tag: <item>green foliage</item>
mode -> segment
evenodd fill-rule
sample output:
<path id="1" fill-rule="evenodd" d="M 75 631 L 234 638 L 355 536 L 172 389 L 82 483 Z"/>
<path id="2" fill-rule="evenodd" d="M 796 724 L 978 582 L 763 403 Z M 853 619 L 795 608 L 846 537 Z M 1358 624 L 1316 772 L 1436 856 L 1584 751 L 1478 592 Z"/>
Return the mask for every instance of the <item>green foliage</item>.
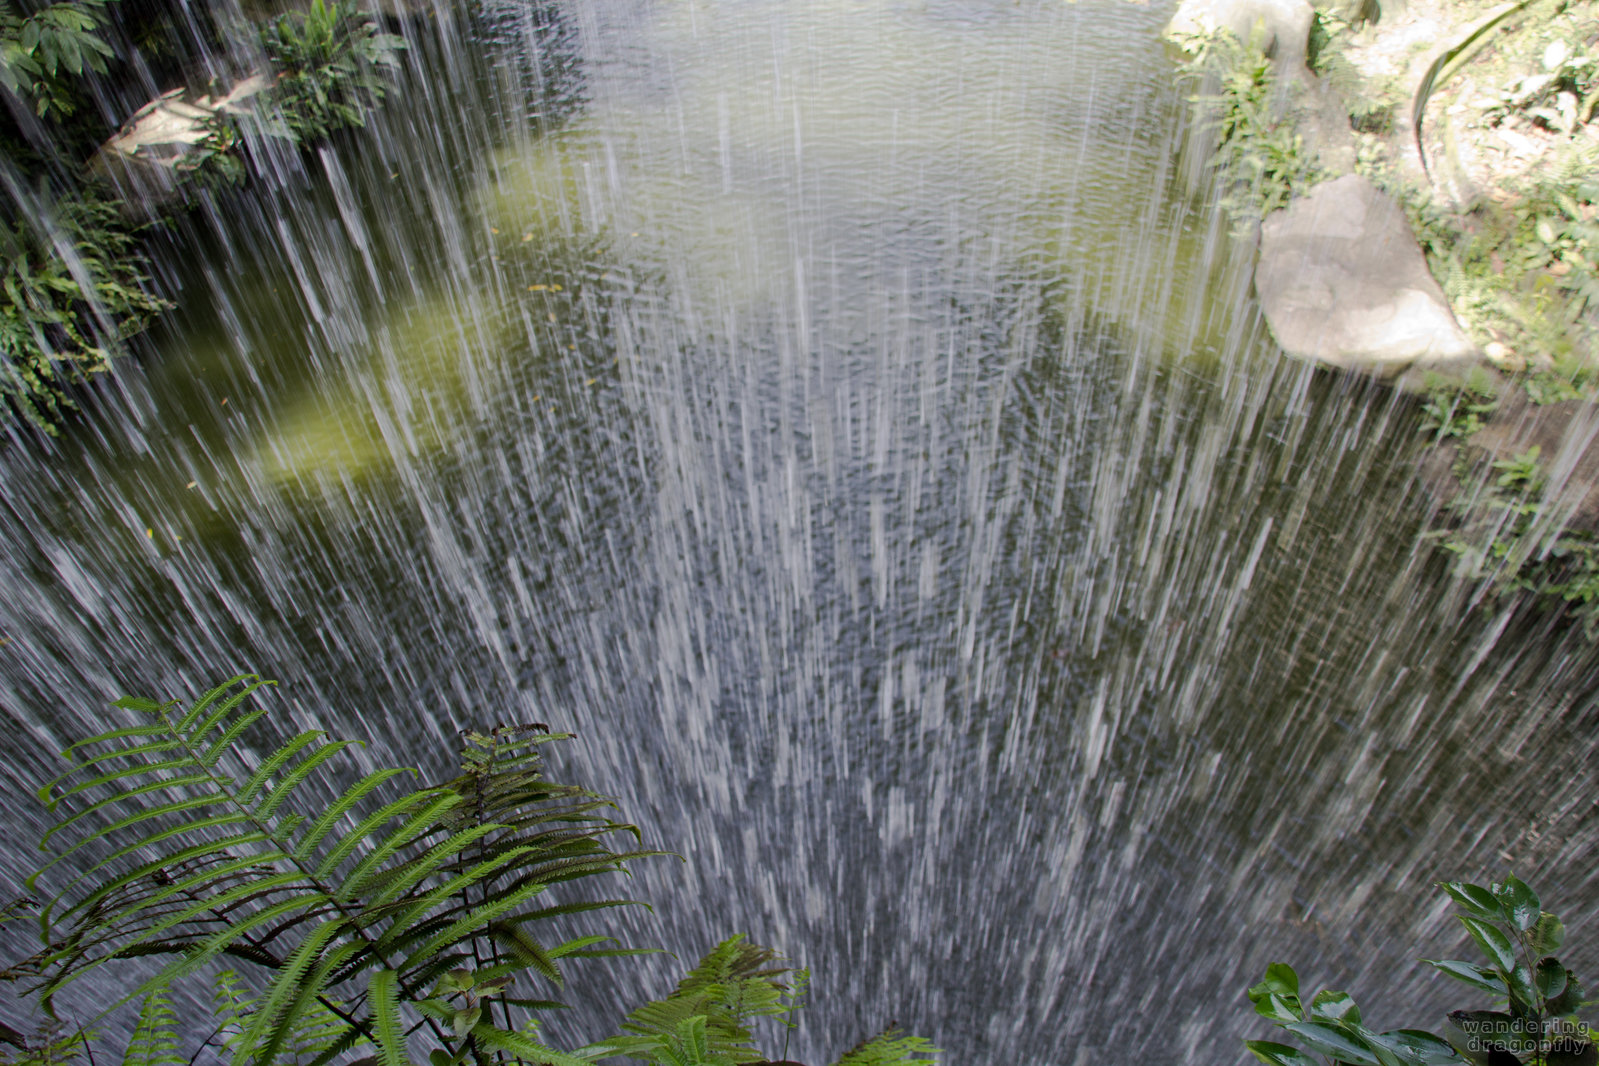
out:
<path id="1" fill-rule="evenodd" d="M 65 1024 L 56 1019 L 48 1019 L 31 1035 L 25 1036 L 8 1026 L 0 1026 L 0 1040 L 11 1046 L 11 1050 L 0 1050 L 0 1066 L 67 1066 L 79 1060 L 79 1056 L 88 1047 L 89 1035 L 81 1030 L 69 1030 Z"/>
<path id="2" fill-rule="evenodd" d="M 46 5 L 26 15 L 19 14 L 10 0 L 0 0 L 0 84 L 4 89 L 30 101 L 39 116 L 71 114 L 76 108 L 72 79 L 81 77 L 86 71 L 105 73 L 107 59 L 113 56 L 112 48 L 99 36 L 105 22 L 103 9 L 107 0 L 68 0 Z"/>
<path id="3" fill-rule="evenodd" d="M 308 10 L 281 16 L 262 31 L 263 47 L 278 73 L 270 98 L 292 136 L 302 144 L 322 139 L 342 128 L 365 125 L 366 115 L 382 101 L 389 87 L 383 72 L 397 65 L 396 52 L 405 47 L 401 37 L 377 32 L 369 19 L 358 17 L 348 6 L 313 0 Z"/>
<path id="4" fill-rule="evenodd" d="M 627 1015 L 622 1034 L 578 1049 L 574 1054 L 587 1060 L 623 1056 L 662 1066 L 734 1066 L 771 1060 L 756 1044 L 752 1026 L 760 1018 L 773 1018 L 790 1030 L 807 985 L 808 973 L 782 966 L 776 951 L 748 943 L 740 935 L 720 943 L 680 981 L 670 996 L 640 1006 Z M 890 1029 L 846 1052 L 834 1066 L 930 1066 L 939 1049 L 922 1039 Z"/>
<path id="5" fill-rule="evenodd" d="M 1278 209 L 1317 180 L 1321 172 L 1313 153 L 1296 131 L 1295 115 L 1258 40 L 1243 42 L 1225 29 L 1185 40 L 1181 45 L 1190 54 L 1180 73 L 1214 89 L 1189 97 L 1196 125 L 1216 138 L 1210 166 L 1217 172 L 1221 196 L 1220 205 L 1237 226 L 1247 226 Z"/>
<path id="6" fill-rule="evenodd" d="M 1425 379 L 1427 391 L 1422 407 L 1421 429 L 1425 432 L 1433 433 L 1438 440 L 1450 437 L 1465 438 L 1483 429 L 1486 418 L 1498 405 L 1490 385 L 1478 380 L 1455 381 L 1429 374 Z"/>
<path id="7" fill-rule="evenodd" d="M 755 1047 L 751 1023 L 758 1018 L 773 1017 L 787 1020 L 797 1008 L 806 977 L 780 965 L 776 951 L 746 943 L 741 935 L 722 942 L 679 982 L 671 996 L 645 1004 L 629 1013 L 623 1027 L 626 1033 L 591 1046 L 591 1050 L 653 1062 L 662 1061 L 684 1066 L 690 1063 L 752 1063 L 767 1058 Z M 783 979 L 793 973 L 793 981 Z"/>
<path id="8" fill-rule="evenodd" d="M 381 768 L 348 783 L 330 800 L 307 783 L 354 778 L 343 765 L 354 742 L 304 730 L 260 756 L 245 742 L 267 710 L 250 702 L 265 682 L 239 676 L 189 706 L 132 698 L 117 702 L 140 721 L 76 743 L 66 752 L 74 767 L 40 790 L 40 799 L 62 819 L 42 841 L 62 851 L 28 882 L 32 891 L 56 880 L 39 916 L 46 946 L 28 962 L 47 1008 L 60 990 L 116 961 L 137 957 L 166 961 L 124 998 L 149 997 L 225 955 L 257 965 L 264 978 L 231 1042 L 235 1061 L 263 1066 L 304 1053 L 294 1042 L 311 1040 L 323 1061 L 365 1039 L 386 1048 L 402 1014 L 419 1015 L 439 1046 L 454 1056 L 461 1045 L 506 1046 L 493 1011 L 486 1011 L 463 1033 L 443 1024 L 451 1013 L 428 994 L 441 976 L 461 967 L 498 986 L 497 1004 L 508 1018 L 516 1003 L 503 990 L 532 972 L 557 983 L 564 958 L 601 954 L 592 935 L 545 946 L 534 931 L 553 918 L 627 903 L 614 899 L 534 906 L 534 900 L 559 882 L 622 871 L 628 861 L 656 852 L 609 850 L 603 839 L 632 828 L 599 815 L 610 801 L 587 790 L 546 781 L 538 748 L 557 737 L 530 726 L 469 735 L 460 776 L 445 784 L 393 792 L 408 770 Z M 88 870 L 63 878 L 62 863 L 92 858 Z"/>
<path id="9" fill-rule="evenodd" d="M 1594 1032 L 1576 1017 L 1584 999 L 1580 981 L 1552 953 L 1560 948 L 1565 933 L 1558 917 L 1543 910 L 1536 894 L 1518 878 L 1510 876 L 1489 887 L 1453 882 L 1440 885 L 1463 912 L 1457 916 L 1487 962 L 1487 966 L 1456 960 L 1424 960 L 1440 972 L 1497 1001 L 1494 1010 L 1455 1010 L 1448 1015 L 1444 1036 L 1422 1029 L 1375 1030 L 1366 1025 L 1361 1010 L 1347 992 L 1324 990 L 1303 1001 L 1297 973 L 1284 963 L 1271 964 L 1262 981 L 1247 991 L 1256 1011 L 1293 1038 L 1298 1046 L 1266 1041 L 1245 1041 L 1257 1060 L 1275 1066 L 1312 1066 L 1317 1061 L 1300 1048 L 1352 1066 L 1443 1066 L 1467 1062 L 1497 1066 L 1593 1066 L 1599 1058 Z"/>
<path id="10" fill-rule="evenodd" d="M 1539 70 L 1522 76 L 1506 87 L 1489 90 L 1485 96 L 1475 101 L 1489 123 L 1497 125 L 1518 114 L 1545 128 L 1571 136 L 1583 124 L 1592 120 L 1599 98 L 1599 64 L 1587 53 L 1585 42 L 1557 37 L 1547 43 L 1540 57 Z"/>
<path id="11" fill-rule="evenodd" d="M 1489 582 L 1497 593 L 1526 592 L 1567 604 L 1591 638 L 1599 639 L 1599 544 L 1585 533 L 1544 529 L 1546 475 L 1542 467 L 1540 449 L 1535 446 L 1513 457 L 1492 462 L 1490 477 L 1476 493 L 1461 496 L 1449 505 L 1463 519 L 1456 528 L 1429 534 L 1457 558 L 1457 572 L 1466 577 Z"/>
<path id="12" fill-rule="evenodd" d="M 96 1002 L 103 1014 L 133 999 L 143 1001 L 125 1066 L 179 1066 L 208 1049 L 234 1066 L 319 1066 L 358 1054 L 367 1066 L 408 1066 L 420 1046 L 430 1066 L 506 1064 L 589 1066 L 600 1058 L 627 1056 L 663 1066 L 737 1066 L 769 1058 L 756 1048 L 754 1024 L 765 1018 L 789 1029 L 806 981 L 773 951 L 734 937 L 717 946 L 664 998 L 629 1013 L 619 1036 L 566 1053 L 548 1045 L 539 1034 L 538 1014 L 555 1007 L 569 959 L 641 955 L 598 934 L 553 941 L 543 932 L 554 923 L 636 901 L 582 897 L 551 903 L 540 897 L 564 882 L 626 871 L 629 861 L 662 852 L 609 849 L 609 839 L 638 830 L 603 816 L 611 801 L 580 787 L 552 783 L 543 775 L 542 746 L 566 738 L 537 723 L 464 733 L 459 774 L 439 785 L 418 786 L 410 770 L 382 767 L 360 775 L 348 762 L 354 743 L 312 729 L 270 743 L 266 707 L 256 702 L 269 682 L 242 674 L 187 705 L 129 697 L 115 704 L 135 719 L 68 747 L 70 767 L 37 795 L 59 819 L 40 845 L 58 852 L 27 884 L 44 902 L 20 900 L 0 909 L 0 922 L 36 905 L 43 949 L 0 977 L 30 980 L 47 1014 L 57 1011 L 59 994 L 84 977 L 133 958 L 155 963 L 119 1002 Z M 225 957 L 249 968 L 246 978 L 227 968 L 214 976 L 209 1031 L 193 1018 L 177 1019 L 168 993 Z M 58 1028 L 34 1040 L 0 1026 L 0 1037 L 22 1051 L 2 1064 L 57 1066 L 89 1046 L 82 1033 L 65 1039 Z M 887 1033 L 844 1059 L 852 1066 L 926 1066 L 929 1044 Z"/>
<path id="13" fill-rule="evenodd" d="M 243 134 L 237 117 L 218 110 L 204 124 L 205 136 L 191 147 L 175 167 L 180 181 L 212 188 L 242 185 L 247 176 L 247 167 L 242 153 Z"/>
<path id="14" fill-rule="evenodd" d="M 835 1066 L 917 1066 L 934 1061 L 933 1055 L 939 1050 L 922 1038 L 902 1035 L 897 1029 L 889 1029 L 854 1048 L 839 1059 Z"/>
<path id="15" fill-rule="evenodd" d="M 58 200 L 52 207 L 55 227 L 25 219 L 0 228 L 0 395 L 23 417 L 53 434 L 64 412 L 74 406 L 66 389 L 107 367 L 110 358 L 121 351 L 123 340 L 144 328 L 168 304 L 144 290 L 143 257 L 134 250 L 135 239 L 111 204 L 89 195 Z"/>

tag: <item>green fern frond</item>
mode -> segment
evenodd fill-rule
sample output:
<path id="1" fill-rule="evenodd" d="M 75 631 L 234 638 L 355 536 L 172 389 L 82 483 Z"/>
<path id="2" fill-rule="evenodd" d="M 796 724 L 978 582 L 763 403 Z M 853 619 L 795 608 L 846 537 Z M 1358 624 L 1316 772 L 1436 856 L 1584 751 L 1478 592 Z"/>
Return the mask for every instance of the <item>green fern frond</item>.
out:
<path id="1" fill-rule="evenodd" d="M 145 998 L 140 1010 L 139 1019 L 124 1056 L 124 1066 L 182 1066 L 186 1061 L 180 1053 L 180 1045 L 177 1029 L 177 1016 L 164 990 L 156 990 Z"/>
<path id="2" fill-rule="evenodd" d="M 924 1066 L 935 1062 L 940 1049 L 920 1037 L 902 1035 L 900 1030 L 892 1028 L 854 1047 L 839 1059 L 833 1066 Z"/>
<path id="3" fill-rule="evenodd" d="M 656 852 L 608 850 L 604 836 L 638 830 L 603 817 L 607 797 L 545 780 L 538 747 L 559 737 L 517 726 L 469 736 L 460 777 L 444 785 L 393 794 L 399 779 L 415 770 L 379 768 L 346 787 L 331 804 L 310 796 L 309 783 L 348 773 L 348 750 L 358 742 L 330 738 L 320 730 L 302 730 L 256 757 L 243 740 L 268 711 L 249 700 L 270 683 L 242 674 L 188 705 L 127 697 L 116 706 L 155 720 L 77 741 L 65 754 L 75 765 L 41 790 L 41 798 L 62 820 L 46 837 L 62 852 L 29 880 L 30 891 L 55 881 L 39 918 L 47 946 L 30 964 L 46 996 L 113 961 L 143 956 L 168 956 L 161 969 L 125 997 L 145 996 L 154 1011 L 168 988 L 224 954 L 262 966 L 267 973 L 259 997 L 228 991 L 226 1028 L 238 1063 L 260 1066 L 307 1057 L 321 1064 L 366 1040 L 392 1058 L 396 1028 L 442 972 L 467 965 L 503 981 L 526 969 L 559 981 L 555 959 L 618 953 L 586 950 L 601 937 L 578 937 L 545 952 L 524 925 L 631 901 L 577 902 L 530 909 L 529 902 L 563 880 L 626 871 L 626 863 Z M 60 883 L 63 860 L 86 854 L 94 860 L 87 870 Z M 423 1011 L 422 1023 L 446 1044 L 451 1030 Z"/>
<path id="4" fill-rule="evenodd" d="M 671 996 L 642 1005 L 629 1013 L 623 1025 L 625 1033 L 591 1046 L 587 1049 L 603 1056 L 621 1055 L 647 1061 L 672 1061 L 684 1055 L 699 1055 L 703 1062 L 753 1063 L 766 1057 L 754 1046 L 750 1023 L 761 1017 L 782 1017 L 794 1010 L 793 990 L 786 976 L 794 973 L 774 950 L 746 942 L 742 935 L 721 942 L 681 979 Z M 703 1054 L 696 1042 L 684 1042 L 690 1030 L 704 1037 Z"/>

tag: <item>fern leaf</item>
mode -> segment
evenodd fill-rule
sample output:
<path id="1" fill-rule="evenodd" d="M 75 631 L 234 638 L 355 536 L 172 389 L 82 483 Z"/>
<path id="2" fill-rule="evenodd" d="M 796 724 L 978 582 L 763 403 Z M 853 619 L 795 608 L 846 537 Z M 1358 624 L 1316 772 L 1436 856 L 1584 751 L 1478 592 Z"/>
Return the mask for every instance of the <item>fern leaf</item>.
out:
<path id="1" fill-rule="evenodd" d="M 216 739 L 201 757 L 201 761 L 204 765 L 211 766 L 215 765 L 225 753 L 232 750 L 234 744 L 246 729 L 268 713 L 266 708 L 260 707 L 251 710 L 237 718 L 221 736 Z"/>
<path id="2" fill-rule="evenodd" d="M 838 1060 L 833 1066 L 924 1066 L 936 1062 L 936 1055 L 941 1050 L 922 1038 L 913 1036 L 903 1036 L 898 1029 L 889 1029 L 853 1048 Z"/>
<path id="3" fill-rule="evenodd" d="M 304 993 L 315 991 L 313 983 L 307 979 L 331 961 L 322 958 L 323 951 L 342 929 L 342 923 L 329 922 L 319 927 L 302 941 L 275 976 L 269 989 L 259 1002 L 242 1041 L 243 1046 L 249 1049 L 258 1066 L 269 1066 L 289 1032 L 296 1010 L 303 1010 Z M 347 944 L 335 949 L 332 955 L 341 957 L 355 951 L 357 946 Z"/>
<path id="4" fill-rule="evenodd" d="M 372 973 L 369 980 L 369 987 L 378 1049 L 381 1066 L 409 1066 L 409 1060 L 406 1052 L 404 1031 L 401 1024 L 396 989 L 397 974 L 391 969 L 379 969 Z"/>
<path id="5" fill-rule="evenodd" d="M 255 674 L 239 674 L 218 685 L 197 699 L 183 717 L 173 724 L 175 731 L 185 735 L 209 707 L 240 682 L 259 681 Z M 170 708 L 179 704 L 176 700 L 161 703 L 141 697 L 127 696 L 114 702 L 112 706 L 152 714 L 164 714 Z"/>
<path id="6" fill-rule="evenodd" d="M 414 931 L 420 919 L 466 888 L 479 883 L 499 869 L 521 857 L 517 854 L 509 854 L 479 865 L 437 886 L 393 917 L 389 934 L 379 939 L 378 946 L 382 951 L 400 947 L 404 943 L 403 934 Z M 499 917 L 506 910 L 512 909 L 543 890 L 543 885 L 525 893 L 514 894 L 517 902 L 508 906 L 502 906 L 510 896 L 498 896 L 493 904 L 497 911 L 492 918 L 485 918 L 480 925 Z"/>
<path id="7" fill-rule="evenodd" d="M 327 734 L 320 730 L 309 730 L 299 734 L 281 746 L 261 764 L 255 773 L 238 792 L 237 797 L 239 804 L 248 805 L 254 800 L 256 792 L 289 760 L 297 753 Z"/>
<path id="8" fill-rule="evenodd" d="M 397 899 L 427 876 L 438 872 L 447 861 L 466 847 L 495 831 L 498 827 L 492 824 L 465 829 L 432 846 L 418 857 L 409 860 L 397 869 L 369 870 L 363 874 L 359 865 L 340 890 L 340 898 L 349 899 L 380 889 L 375 896 L 375 902 L 382 903 Z"/>
<path id="9" fill-rule="evenodd" d="M 317 768 L 334 755 L 358 743 L 353 741 L 340 740 L 319 747 L 302 759 L 263 801 L 257 810 L 256 817 L 264 819 L 272 817 L 291 792 Z M 293 827 L 280 830 L 285 833 L 292 833 Z M 296 815 L 297 820 L 303 817 Z"/>
<path id="10" fill-rule="evenodd" d="M 429 803 L 439 794 L 435 792 L 418 792 L 395 800 L 368 815 L 348 833 L 323 860 L 312 873 L 319 878 L 327 877 L 352 854 L 368 842 L 369 837 L 378 827 L 394 818 L 402 816 L 419 804 Z M 418 826 L 417 832 L 426 831 L 426 813 L 413 819 L 413 824 Z M 403 841 L 395 847 L 403 846 Z"/>
<path id="11" fill-rule="evenodd" d="M 442 812 L 460 803 L 460 797 L 440 792 L 425 795 L 424 804 L 384 841 L 361 860 L 345 879 L 338 894 L 341 899 L 351 899 L 360 883 L 374 870 L 394 854 L 428 832 Z M 355 848 L 368 843 L 366 838 L 371 826 L 388 820 L 388 816 L 373 822 L 389 808 L 384 808 L 358 825 L 324 861 L 317 869 L 316 874 L 320 878 L 332 872 Z M 414 801 L 403 801 L 391 805 L 406 810 L 415 805 Z"/>
<path id="12" fill-rule="evenodd" d="M 335 803 L 311 825 L 293 853 L 296 860 L 303 860 L 309 857 L 332 830 L 340 819 L 380 785 L 394 777 L 416 771 L 403 768 L 387 768 L 371 773 L 345 791 Z"/>
<path id="13" fill-rule="evenodd" d="M 115 770 L 79 784 L 59 794 L 54 800 L 57 804 L 72 797 L 102 786 L 123 783 L 130 777 L 161 773 L 172 770 L 179 770 L 194 766 L 194 761 L 186 756 L 179 758 Z"/>
<path id="14" fill-rule="evenodd" d="M 248 698 L 261 689 L 277 683 L 263 680 L 254 675 L 240 675 L 218 686 L 195 702 L 188 713 L 174 725 L 175 731 L 184 737 L 189 745 L 197 746 L 236 709 Z M 239 682 L 245 683 L 230 695 L 222 697 Z M 208 709 L 211 714 L 197 725 L 195 723 Z M 215 710 L 211 710 L 212 704 L 216 704 Z"/>
<path id="15" fill-rule="evenodd" d="M 227 850 L 232 847 L 246 845 L 266 839 L 264 833 L 252 832 L 199 843 L 143 864 L 101 884 L 99 888 L 59 915 L 59 920 L 64 920 L 84 911 L 91 910 L 141 880 L 165 873 L 169 886 L 175 882 L 170 873 L 173 868 L 183 869 L 185 864 L 204 859 L 232 860 L 237 857 Z M 137 849 L 137 845 L 131 845 L 121 850 L 130 854 Z M 68 891 L 88 876 L 69 884 Z"/>
<path id="16" fill-rule="evenodd" d="M 304 913 L 309 907 L 328 900 L 324 894 L 309 893 L 294 897 L 254 913 L 235 923 L 231 922 L 209 938 L 195 944 L 186 951 L 184 960 L 161 973 L 160 980 L 165 984 L 194 972 L 229 946 L 254 930 L 288 915 Z"/>
<path id="17" fill-rule="evenodd" d="M 57 834 L 75 826 L 82 820 L 107 808 L 124 805 L 131 798 L 193 785 L 214 784 L 214 780 L 209 773 L 201 772 L 148 783 L 131 789 L 121 790 L 85 808 L 52 828 L 42 837 L 39 847 L 43 851 Z M 189 806 L 164 806 L 141 811 L 118 822 L 115 827 L 92 834 L 90 840 L 97 840 L 112 832 L 143 821 L 161 817 L 176 810 L 191 809 L 209 802 L 223 802 L 227 798 L 218 791 L 187 797 L 182 802 Z"/>
<path id="18" fill-rule="evenodd" d="M 176 1028 L 177 1017 L 169 999 L 163 990 L 156 990 L 145 997 L 135 1030 L 131 1037 L 124 1058 L 124 1066 L 183 1066 L 185 1060 L 179 1053 L 180 1046 Z"/>
<path id="19" fill-rule="evenodd" d="M 499 1029 L 485 1021 L 479 1021 L 471 1031 L 471 1035 L 479 1045 L 493 1050 L 506 1052 L 528 1062 L 549 1066 L 593 1066 L 591 1061 L 549 1047 L 521 1033 Z"/>

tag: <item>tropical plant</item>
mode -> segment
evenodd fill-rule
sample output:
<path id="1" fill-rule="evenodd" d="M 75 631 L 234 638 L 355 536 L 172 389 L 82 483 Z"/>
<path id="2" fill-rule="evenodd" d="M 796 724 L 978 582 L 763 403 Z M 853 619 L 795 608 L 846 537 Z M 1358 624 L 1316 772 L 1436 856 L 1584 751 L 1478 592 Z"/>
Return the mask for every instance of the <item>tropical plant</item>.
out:
<path id="1" fill-rule="evenodd" d="M 1485 424 L 1485 418 L 1493 412 L 1497 405 L 1491 386 L 1484 381 L 1470 380 L 1462 382 L 1431 375 L 1424 380 L 1427 390 L 1422 407 L 1421 430 L 1434 434 L 1438 441 L 1448 437 L 1465 438 L 1481 430 Z"/>
<path id="2" fill-rule="evenodd" d="M 1456 915 L 1488 962 L 1486 966 L 1455 960 L 1422 960 L 1440 972 L 1494 998 L 1499 1009 L 1450 1011 L 1443 1036 L 1423 1029 L 1402 1029 L 1378 1032 L 1368 1026 L 1355 1000 L 1344 991 L 1324 990 L 1303 1001 L 1294 968 L 1278 962 L 1268 967 L 1264 980 L 1247 991 L 1256 1010 L 1311 1051 L 1337 1064 L 1356 1066 L 1444 1066 L 1469 1062 L 1486 1066 L 1594 1066 L 1599 1060 L 1598 1034 L 1577 1018 L 1584 1001 L 1581 982 L 1552 954 L 1562 946 L 1565 928 L 1558 917 L 1544 910 L 1534 890 L 1512 875 L 1487 888 L 1461 881 L 1440 884 L 1463 913 Z M 1296 1046 L 1267 1041 L 1245 1041 L 1257 1059 L 1272 1066 L 1316 1066 L 1317 1060 Z"/>
<path id="3" fill-rule="evenodd" d="M 516 1030 L 512 1017 L 551 1005 L 511 985 L 532 978 L 559 985 L 562 959 L 632 953 L 598 946 L 606 937 L 586 935 L 547 945 L 538 931 L 554 919 L 633 902 L 615 899 L 536 905 L 535 899 L 564 881 L 624 870 L 628 862 L 657 851 L 610 851 L 603 840 L 636 829 L 600 815 L 611 802 L 592 791 L 546 781 L 538 748 L 560 738 L 532 725 L 467 734 L 459 777 L 439 785 L 393 791 L 406 769 L 382 768 L 355 779 L 330 799 L 311 786 L 350 771 L 346 754 L 356 743 L 307 730 L 260 754 L 250 742 L 267 709 L 250 701 L 267 682 L 241 675 L 186 706 L 127 697 L 116 704 L 142 720 L 71 745 L 72 768 L 40 790 L 41 800 L 62 819 L 41 844 L 65 846 L 28 884 L 40 898 L 44 947 L 20 971 L 34 974 L 46 1009 L 62 989 L 120 959 L 166 960 L 124 995 L 123 1002 L 161 991 L 223 956 L 250 962 L 266 979 L 234 1044 L 234 1060 L 268 1066 L 282 1057 L 300 1022 L 319 1007 L 338 1018 L 338 1031 L 321 1062 L 362 1042 L 373 1044 L 386 1065 L 405 1061 L 407 1031 L 419 1025 L 451 1059 L 499 1050 L 551 1062 L 570 1061 Z M 469 1024 L 434 991 L 453 971 L 471 972 L 485 1000 Z M 90 863 L 82 873 L 63 876 L 66 860 Z"/>
<path id="4" fill-rule="evenodd" d="M 1237 226 L 1246 227 L 1281 207 L 1316 181 L 1321 171 L 1314 154 L 1296 130 L 1295 115 L 1258 38 L 1245 42 L 1223 28 L 1209 34 L 1186 38 L 1179 43 L 1189 56 L 1180 69 L 1181 75 L 1216 88 L 1189 97 L 1196 124 L 1215 138 L 1215 145 L 1209 163 L 1217 174 L 1222 208 Z"/>
<path id="5" fill-rule="evenodd" d="M 247 177 L 247 166 L 242 154 L 244 139 L 238 117 L 222 111 L 216 111 L 203 123 L 204 137 L 196 142 L 175 166 L 180 181 L 212 188 L 241 185 Z"/>
<path id="6" fill-rule="evenodd" d="M 112 204 L 90 194 L 58 199 L 41 217 L 0 225 L 0 397 L 25 418 L 53 435 L 64 412 L 74 406 L 67 389 L 106 368 L 111 357 L 122 352 L 124 340 L 144 328 L 168 303 L 144 290 L 143 257 L 135 250 L 135 238 Z"/>
<path id="7" fill-rule="evenodd" d="M 69 746 L 70 768 L 38 791 L 59 820 L 40 844 L 58 852 L 30 881 L 43 948 L 0 978 L 29 980 L 45 1011 L 55 1017 L 61 992 L 110 966 L 141 960 L 142 968 L 118 1003 L 101 1002 L 100 1018 L 136 999 L 141 1010 L 124 1058 L 125 1066 L 182 1066 L 208 1048 L 235 1066 L 319 1066 L 357 1055 L 374 1066 L 404 1066 L 420 1048 L 431 1066 L 519 1063 L 582 1066 L 621 1055 L 665 1066 L 732 1066 L 763 1061 L 751 1026 L 766 1017 L 790 1028 L 806 976 L 781 964 L 775 952 L 734 937 L 715 948 L 666 997 L 633 1010 L 615 1037 L 566 1052 L 547 1045 L 539 1032 L 540 1014 L 557 1007 L 567 959 L 641 955 L 598 934 L 552 939 L 546 931 L 577 916 L 638 901 L 585 896 L 550 902 L 545 894 L 565 882 L 626 871 L 630 862 L 662 851 L 610 849 L 608 840 L 639 831 L 605 816 L 609 798 L 546 778 L 540 749 L 566 736 L 537 723 L 465 732 L 458 776 L 431 787 L 407 783 L 416 771 L 381 767 L 359 775 L 350 756 L 357 743 L 310 729 L 273 743 L 260 693 L 270 682 L 241 674 L 188 704 L 128 697 L 116 702 L 136 720 Z M 928 1066 L 931 1046 L 889 1032 L 844 1057 L 847 1066 Z M 210 1030 L 175 1014 L 170 993 L 225 958 L 248 969 L 214 974 Z M 62 1063 L 88 1039 L 52 1033 L 31 1042 L 7 1029 L 0 1038 L 30 1049 L 16 1064 Z M 0 912 L 11 918 L 29 899 Z"/>
<path id="8" fill-rule="evenodd" d="M 80 77 L 88 70 L 103 74 L 114 51 L 99 35 L 105 24 L 104 7 L 107 0 L 61 0 L 23 15 L 10 0 L 0 0 L 0 87 L 29 101 L 40 117 L 51 113 L 70 114 L 76 108 L 75 95 L 67 76 Z"/>
<path id="9" fill-rule="evenodd" d="M 347 6 L 314 0 L 306 11 L 279 16 L 262 31 L 263 46 L 278 75 L 270 97 L 292 136 L 302 143 L 320 140 L 341 128 L 365 125 L 366 115 L 382 101 L 389 87 L 384 72 L 397 65 L 396 53 L 405 47 L 402 37 L 377 32 L 370 19 L 358 16 Z"/>

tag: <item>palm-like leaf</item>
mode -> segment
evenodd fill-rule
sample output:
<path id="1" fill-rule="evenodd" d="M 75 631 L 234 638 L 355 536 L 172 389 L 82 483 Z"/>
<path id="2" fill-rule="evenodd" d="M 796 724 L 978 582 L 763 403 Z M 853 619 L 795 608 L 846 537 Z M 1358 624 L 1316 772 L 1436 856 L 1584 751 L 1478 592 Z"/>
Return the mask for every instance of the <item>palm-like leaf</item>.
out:
<path id="1" fill-rule="evenodd" d="M 558 881 L 624 870 L 626 861 L 655 852 L 609 850 L 602 838 L 630 827 L 602 817 L 610 801 L 587 790 L 545 782 L 537 746 L 559 737 L 516 728 L 471 737 L 461 776 L 443 785 L 393 795 L 398 769 L 380 769 L 350 784 L 329 805 L 306 786 L 335 772 L 353 742 L 304 731 L 253 761 L 241 741 L 267 710 L 250 699 L 268 683 L 241 675 L 187 706 L 129 698 L 116 705 L 144 716 L 144 723 L 103 733 L 68 748 L 74 766 L 39 792 L 42 800 L 64 819 L 45 838 L 63 849 L 28 885 L 58 878 L 62 860 L 96 856 L 88 870 L 47 894 L 40 920 L 47 946 L 31 962 L 46 996 L 118 958 L 166 956 L 162 969 L 127 996 L 151 995 L 224 954 L 265 966 L 271 976 L 236 1041 L 240 1060 L 267 1065 L 288 1054 L 326 1061 L 365 1038 L 394 1059 L 398 1004 L 421 1000 L 439 974 L 472 963 L 500 978 L 531 968 L 558 982 L 557 958 L 585 953 L 594 937 L 544 947 L 527 928 L 531 923 L 600 905 L 529 908 L 532 900 Z M 339 1001 L 334 990 L 348 982 L 354 993 Z"/>

